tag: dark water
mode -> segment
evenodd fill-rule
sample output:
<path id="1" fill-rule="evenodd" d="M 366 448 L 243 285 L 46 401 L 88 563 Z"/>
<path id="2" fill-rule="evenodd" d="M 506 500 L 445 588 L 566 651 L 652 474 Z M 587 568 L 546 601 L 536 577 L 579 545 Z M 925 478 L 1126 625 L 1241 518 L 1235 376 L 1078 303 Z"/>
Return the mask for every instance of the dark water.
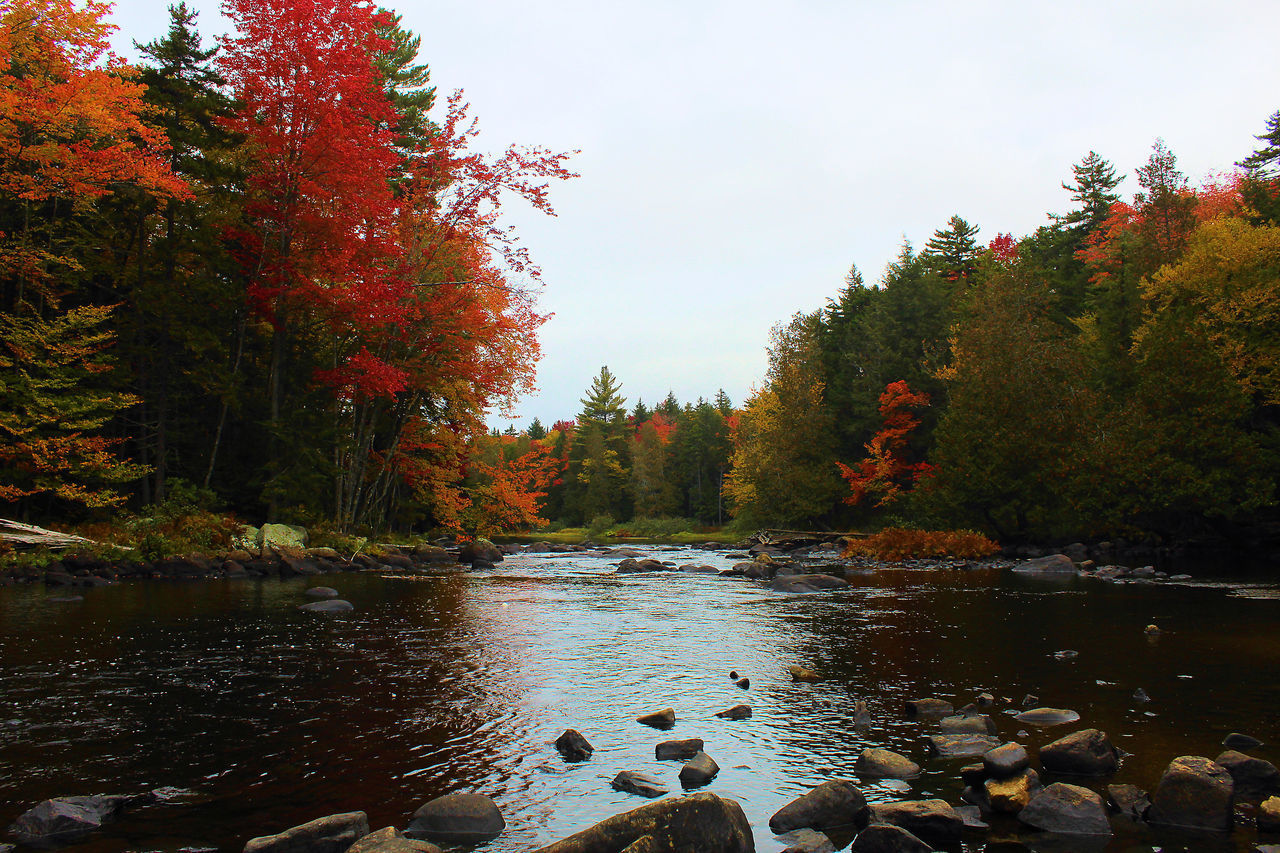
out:
<path id="1" fill-rule="evenodd" d="M 925 775 L 906 784 L 863 782 L 871 801 L 938 796 L 959 804 L 958 761 L 929 759 L 924 746 L 936 725 L 903 718 L 903 700 L 931 694 L 965 703 L 984 690 L 995 694 L 1001 735 L 1035 747 L 1084 725 L 1103 729 L 1131 756 L 1112 780 L 1153 789 L 1168 759 L 1185 754 L 1216 756 L 1230 730 L 1280 743 L 1280 596 L 1266 585 L 1110 585 L 1083 580 L 1050 583 L 999 572 L 884 571 L 857 578 L 850 590 L 787 597 L 750 581 L 682 574 L 614 575 L 612 562 L 578 555 L 511 557 L 494 572 L 396 579 L 369 572 L 292 581 L 143 582 L 84 591 L 83 603 L 53 603 L 43 587 L 0 588 L 0 823 L 47 797 L 171 786 L 187 792 L 165 804 L 142 809 L 77 849 L 103 853 L 201 848 L 239 851 L 247 839 L 337 811 L 366 810 L 373 826 L 404 825 L 419 803 L 453 791 L 479 791 L 497 799 L 509 826 L 483 853 L 532 849 L 647 801 L 611 790 L 609 780 L 622 769 L 649 771 L 679 792 L 678 762 L 655 762 L 653 744 L 668 738 L 701 737 L 723 770 L 707 790 L 741 801 L 764 852 L 787 846 L 768 831 L 768 816 L 805 790 L 834 775 L 850 777 L 861 749 L 885 745 L 923 764 Z M 1253 829 L 1241 828 L 1230 838 L 1151 837 L 1119 825 L 1107 851 L 1252 849 Z M 1080 725 L 1028 731 L 1002 712 L 1029 692 L 1046 705 L 1079 710 Z M 357 611 L 332 617 L 298 612 L 305 586 L 334 585 Z M 578 728 L 597 748 L 589 762 L 567 765 L 549 743 L 567 727 Z M 638 714 L 669 706 L 677 712 L 676 728 L 662 733 L 633 722 Z M 799 663 L 828 676 L 819 684 L 792 684 L 786 666 Z M 713 714 L 741 701 L 754 707 L 753 718 L 731 723 Z M 875 724 L 855 729 L 851 709 L 858 698 L 869 702 Z M 725 565 L 725 557 L 672 550 L 663 558 Z M 730 669 L 752 678 L 748 692 L 730 683 Z M 1280 751 L 1268 745 L 1254 754 L 1280 763 Z M 1017 834 L 1012 824 L 995 827 L 995 840 Z M 1153 697 L 1148 705 L 1130 698 L 1139 686 Z M 1152 640 L 1142 630 L 1153 621 L 1165 631 Z M 1052 657 L 1066 648 L 1079 653 L 1069 662 Z"/>

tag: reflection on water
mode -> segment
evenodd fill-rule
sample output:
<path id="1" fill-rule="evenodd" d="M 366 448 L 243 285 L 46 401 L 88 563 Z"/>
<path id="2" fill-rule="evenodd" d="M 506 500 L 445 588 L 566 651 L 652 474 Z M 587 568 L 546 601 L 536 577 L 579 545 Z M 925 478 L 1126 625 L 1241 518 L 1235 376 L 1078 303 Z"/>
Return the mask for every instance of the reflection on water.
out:
<path id="1" fill-rule="evenodd" d="M 173 786 L 189 792 L 172 803 L 139 811 L 81 849 L 111 851 L 211 847 L 238 852 L 247 838 L 338 811 L 366 809 L 374 826 L 403 825 L 420 802 L 452 791 L 475 790 L 494 796 L 507 818 L 508 832 L 483 850 L 504 853 L 547 843 L 644 802 L 611 789 L 608 781 L 623 768 L 656 774 L 678 792 L 678 762 L 655 762 L 652 746 L 667 738 L 700 737 L 723 770 L 708 789 L 742 802 L 763 851 L 782 849 L 767 827 L 768 816 L 799 793 L 833 775 L 851 776 L 860 750 L 879 745 L 904 753 L 926 768 L 910 785 L 865 782 L 872 801 L 937 796 L 959 803 L 958 761 L 928 759 L 924 744 L 934 725 L 903 718 L 903 700 L 933 694 L 965 703 L 984 690 L 1000 698 L 995 716 L 1002 735 L 1036 747 L 1075 728 L 1026 729 L 1002 712 L 1032 693 L 1045 705 L 1072 708 L 1131 754 L 1114 780 L 1152 789 L 1168 759 L 1182 754 L 1218 755 L 1224 734 L 1240 729 L 1273 743 L 1280 740 L 1280 646 L 1275 589 L 1262 584 L 1209 586 L 1106 585 L 1088 581 L 1047 582 L 996 572 L 887 571 L 856 577 L 849 591 L 781 596 L 756 583 L 701 575 L 613 575 L 610 562 L 577 554 L 511 557 L 493 572 L 402 578 L 366 573 L 327 577 L 357 611 L 335 616 L 300 613 L 304 581 L 136 583 L 85 591 L 82 603 L 54 603 L 44 588 L 0 589 L 0 821 L 6 823 L 38 799 Z M 1121 835 L 1106 850 L 1251 850 L 1246 830 L 1227 842 Z M 597 747 L 590 761 L 566 765 L 550 744 L 566 727 L 577 728 Z M 634 723 L 637 714 L 669 706 L 677 712 L 676 728 L 661 733 Z M 819 684 L 792 684 L 785 670 L 798 663 L 827 675 Z M 728 722 L 713 714 L 742 701 L 754 707 L 751 719 Z M 726 565 L 725 557 L 672 551 L 668 559 Z M 865 698 L 875 724 L 855 729 L 852 705 Z M 730 682 L 730 669 L 751 677 L 748 692 Z M 1142 629 L 1154 621 L 1164 632 L 1150 639 Z M 1132 699 L 1141 687 L 1153 701 Z M 1268 746 L 1258 757 L 1280 759 Z"/>

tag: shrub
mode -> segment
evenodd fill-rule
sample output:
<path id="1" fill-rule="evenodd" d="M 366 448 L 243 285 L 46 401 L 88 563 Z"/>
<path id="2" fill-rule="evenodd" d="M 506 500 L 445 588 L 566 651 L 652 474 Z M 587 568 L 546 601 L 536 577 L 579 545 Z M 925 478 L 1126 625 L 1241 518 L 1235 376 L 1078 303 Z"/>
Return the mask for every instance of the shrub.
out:
<path id="1" fill-rule="evenodd" d="M 593 538 L 605 535 L 610 528 L 615 524 L 613 517 L 607 514 L 601 514 L 592 518 L 587 528 L 587 535 Z"/>
<path id="2" fill-rule="evenodd" d="M 898 560 L 949 556 L 967 559 L 975 559 L 990 556 L 998 552 L 999 544 L 978 533 L 965 530 L 939 531 L 929 531 L 907 528 L 887 528 L 879 532 L 850 542 L 844 556 L 863 556 L 886 560 Z"/>

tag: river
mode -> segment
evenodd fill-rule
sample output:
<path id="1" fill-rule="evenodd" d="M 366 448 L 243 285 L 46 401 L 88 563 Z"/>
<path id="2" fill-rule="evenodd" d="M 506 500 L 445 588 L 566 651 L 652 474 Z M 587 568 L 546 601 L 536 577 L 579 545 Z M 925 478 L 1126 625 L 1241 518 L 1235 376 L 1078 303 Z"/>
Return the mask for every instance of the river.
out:
<path id="1" fill-rule="evenodd" d="M 366 810 L 372 826 L 403 825 L 421 802 L 454 791 L 478 791 L 496 799 L 509 826 L 483 853 L 529 850 L 648 801 L 610 789 L 610 780 L 622 769 L 657 775 L 679 794 L 678 762 L 655 762 L 655 742 L 699 736 L 722 769 L 706 790 L 740 801 L 753 826 L 758 851 L 786 847 L 767 827 L 772 812 L 831 775 L 854 778 L 854 761 L 866 746 L 893 748 L 925 766 L 924 775 L 907 783 L 863 781 L 868 800 L 940 797 L 959 805 L 961 762 L 928 758 L 924 744 L 937 725 L 905 718 L 903 700 L 936 695 L 961 705 L 987 690 L 999 699 L 993 715 L 1003 736 L 1035 747 L 1083 725 L 1103 729 L 1129 756 L 1113 779 L 1153 790 L 1166 763 L 1176 755 L 1219 755 L 1223 736 L 1235 730 L 1280 743 L 1280 592 L 1269 583 L 1108 584 L 1088 579 L 1045 581 L 1001 571 L 882 570 L 854 577 L 848 590 L 785 596 L 746 579 L 677 573 L 617 575 L 614 560 L 570 554 L 510 556 L 493 571 L 397 577 L 368 571 L 285 581 L 133 582 L 86 590 L 80 603 L 51 602 L 60 593 L 31 585 L 0 589 L 0 820 L 6 824 L 41 798 L 177 788 L 169 801 L 139 810 L 73 849 L 94 853 L 212 849 L 239 852 L 246 840 L 338 811 Z M 1107 850 L 1252 850 L 1253 829 L 1240 829 L 1229 839 L 1154 838 L 1121 826 Z M 1029 731 L 1003 712 L 1021 706 L 1024 695 L 1081 713 L 1079 725 Z M 334 585 L 356 610 L 332 615 L 299 612 L 306 586 Z M 569 726 L 582 732 L 597 750 L 587 762 L 567 764 L 550 743 Z M 734 561 L 724 554 L 667 548 L 659 558 L 725 567 Z M 676 727 L 659 732 L 634 722 L 639 713 L 674 707 Z M 786 671 L 794 663 L 824 674 L 819 684 L 792 683 Z M 732 722 L 713 715 L 739 702 L 753 706 L 752 718 Z M 874 724 L 856 729 L 852 709 L 858 698 L 869 702 Z M 731 669 L 751 679 L 747 691 L 732 684 Z M 1280 753 L 1268 745 L 1253 754 L 1280 763 Z M 1141 687 L 1153 701 L 1132 698 Z"/>

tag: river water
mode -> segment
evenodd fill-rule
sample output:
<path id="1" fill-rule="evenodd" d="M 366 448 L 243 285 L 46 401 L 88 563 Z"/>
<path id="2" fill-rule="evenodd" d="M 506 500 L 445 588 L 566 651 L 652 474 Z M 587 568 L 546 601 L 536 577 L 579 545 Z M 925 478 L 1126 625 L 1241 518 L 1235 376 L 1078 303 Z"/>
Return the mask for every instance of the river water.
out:
<path id="1" fill-rule="evenodd" d="M 937 725 L 905 718 L 903 700 L 933 695 L 964 704 L 984 690 L 995 695 L 1001 736 L 1035 747 L 1083 726 L 1101 728 L 1129 755 L 1113 780 L 1153 790 L 1167 761 L 1181 754 L 1216 756 L 1231 730 L 1280 743 L 1280 592 L 1267 583 L 1108 584 L 1086 579 L 1043 581 L 1002 571 L 883 570 L 855 577 L 847 590 L 786 596 L 744 579 L 679 573 L 617 575 L 614 560 L 571 554 L 510 556 L 493 571 L 398 577 L 369 572 L 280 581 L 138 582 L 85 590 L 81 603 L 53 603 L 58 593 L 37 586 L 0 588 L 0 822 L 6 823 L 43 798 L 90 793 L 132 793 L 162 786 L 177 789 L 169 801 L 137 811 L 76 848 L 91 853 L 196 849 L 241 850 L 246 840 L 334 812 L 366 810 L 373 827 L 403 825 L 421 802 L 455 791 L 479 791 L 497 800 L 509 827 L 484 853 L 531 850 L 647 801 L 609 787 L 621 769 L 657 775 L 679 795 L 679 762 L 656 762 L 653 748 L 662 739 L 700 737 L 722 770 L 706 789 L 741 802 L 762 852 L 787 846 L 767 829 L 769 815 L 813 785 L 833 776 L 854 777 L 855 758 L 867 746 L 886 746 L 924 765 L 924 775 L 907 783 L 862 781 L 870 801 L 940 797 L 959 805 L 959 761 L 929 758 L 925 746 Z M 1252 850 L 1251 827 L 1226 838 L 1153 837 L 1118 824 L 1107 851 Z M 1041 704 L 1078 710 L 1078 725 L 1030 731 L 1004 713 L 1031 693 Z M 337 616 L 299 612 L 306 586 L 332 585 L 357 609 Z M 597 749 L 590 760 L 569 765 L 550 744 L 568 726 L 580 730 Z M 659 558 L 724 567 L 734 561 L 723 554 L 666 548 Z M 633 721 L 641 713 L 667 707 L 677 712 L 675 728 L 659 732 Z M 813 685 L 791 682 L 790 663 L 817 670 L 827 678 Z M 730 722 L 713 715 L 739 702 L 753 706 L 752 718 Z M 856 729 L 852 709 L 858 698 L 869 702 L 874 724 Z M 1280 750 L 1267 745 L 1253 754 L 1280 764 Z M 1013 838 L 1017 825 L 996 825 L 992 839 Z M 731 669 L 752 679 L 747 691 L 731 683 Z M 965 850 L 998 849 L 996 843 L 974 841 Z M 1149 704 L 1132 699 L 1137 687 L 1151 695 Z M 1143 633 L 1150 622 L 1163 628 L 1156 638 Z"/>

